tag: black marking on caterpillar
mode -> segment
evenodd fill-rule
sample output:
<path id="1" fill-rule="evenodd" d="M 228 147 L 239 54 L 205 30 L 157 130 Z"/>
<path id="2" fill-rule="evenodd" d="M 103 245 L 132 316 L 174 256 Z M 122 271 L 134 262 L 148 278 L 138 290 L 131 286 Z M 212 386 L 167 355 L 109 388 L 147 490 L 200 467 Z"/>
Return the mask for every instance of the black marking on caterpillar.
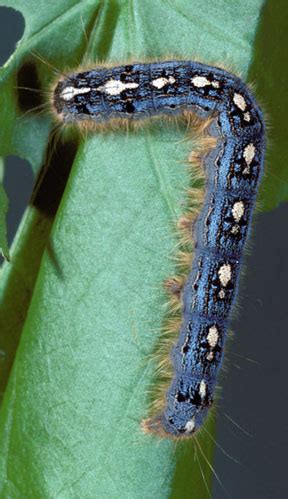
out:
<path id="1" fill-rule="evenodd" d="M 175 115 L 187 110 L 192 111 L 201 117 L 211 117 L 208 132 L 215 140 L 216 147 L 202 159 L 206 174 L 206 191 L 204 204 L 192 232 L 195 248 L 193 264 L 185 284 L 181 292 L 182 304 L 182 322 L 178 340 L 171 353 L 174 371 L 171 383 L 166 394 L 165 406 L 161 413 L 146 421 L 144 425 L 146 430 L 174 437 L 189 436 L 201 427 L 213 402 L 217 376 L 222 362 L 223 352 L 231 310 L 236 296 L 244 245 L 248 235 L 258 187 L 263 172 L 265 145 L 265 133 L 263 115 L 248 87 L 236 76 L 222 69 L 201 64 L 197 62 L 172 60 L 164 62 L 128 64 L 110 68 L 100 67 L 80 73 L 73 73 L 59 80 L 53 92 L 53 106 L 57 118 L 64 123 L 91 122 L 100 124 L 115 119 L 123 118 L 133 120 L 164 114 Z"/>

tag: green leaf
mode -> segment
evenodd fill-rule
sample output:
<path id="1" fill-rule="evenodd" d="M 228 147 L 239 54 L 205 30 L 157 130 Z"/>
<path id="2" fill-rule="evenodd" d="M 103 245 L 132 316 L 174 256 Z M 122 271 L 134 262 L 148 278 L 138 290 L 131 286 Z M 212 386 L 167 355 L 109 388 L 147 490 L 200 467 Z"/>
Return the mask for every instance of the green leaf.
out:
<path id="1" fill-rule="evenodd" d="M 136 132 L 122 130 L 92 135 L 80 143 L 60 205 L 51 209 L 51 201 L 62 177 L 66 153 L 59 154 L 57 163 L 45 162 L 51 177 L 46 185 L 47 174 L 34 197 L 34 206 L 28 209 L 12 249 L 12 266 L 4 265 L 2 283 L 3 307 L 2 322 L 5 340 L 4 380 L 7 376 L 17 347 L 17 353 L 0 413 L 0 490 L 2 498 L 95 497 L 108 498 L 207 497 L 211 480 L 209 464 L 213 454 L 213 443 L 208 434 L 202 433 L 196 446 L 193 441 L 176 447 L 174 442 L 143 434 L 139 424 L 148 411 L 148 395 L 155 367 L 151 358 L 167 313 L 161 282 L 175 271 L 173 260 L 177 243 L 175 224 L 185 205 L 185 189 L 192 183 L 184 164 L 192 148 L 184 126 L 158 121 Z M 52 69 L 33 56 L 34 51 L 61 70 L 95 59 L 116 60 L 158 58 L 173 54 L 177 57 L 199 58 L 208 63 L 226 62 L 245 77 L 252 57 L 255 32 L 262 1 L 227 2 L 220 6 L 211 0 L 202 5 L 194 0 L 131 2 L 62 1 L 54 2 L 13 0 L 1 3 L 20 10 L 25 17 L 26 26 L 24 36 L 15 53 L 0 73 L 1 95 L 6 104 L 1 119 L 6 127 L 0 142 L 0 154 L 17 154 L 29 160 L 36 174 L 43 163 L 52 125 L 50 118 L 32 113 L 24 114 L 18 88 L 35 69 L 40 88 L 47 89 L 54 77 Z M 211 419 L 207 427 L 212 433 L 214 424 Z M 41 190 L 43 183 L 51 189 Z M 21 295 L 16 294 L 20 282 Z"/>
<path id="2" fill-rule="evenodd" d="M 2 184 L 0 184 L 0 250 L 2 250 L 2 253 L 5 258 L 9 259 L 9 252 L 7 240 L 6 227 L 6 221 L 5 219 L 8 208 L 8 199 Z M 2 158 L 0 158 L 0 181 L 4 180 L 3 179 L 3 173 L 4 167 Z"/>

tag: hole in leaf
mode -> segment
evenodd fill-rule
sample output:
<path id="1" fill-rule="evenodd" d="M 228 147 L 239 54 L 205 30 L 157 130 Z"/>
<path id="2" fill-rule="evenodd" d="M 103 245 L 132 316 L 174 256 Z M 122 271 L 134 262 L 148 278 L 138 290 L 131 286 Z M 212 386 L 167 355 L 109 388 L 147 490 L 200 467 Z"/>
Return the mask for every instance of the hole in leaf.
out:
<path id="1" fill-rule="evenodd" d="M 8 244 L 10 245 L 13 239 L 25 209 L 29 201 L 32 192 L 34 181 L 33 173 L 29 162 L 16 156 L 8 156 L 5 160 L 5 171 L 3 184 L 9 200 L 9 207 L 7 215 L 7 230 Z"/>
<path id="2" fill-rule="evenodd" d="M 0 7 L 0 31 L 1 35 L 0 56 L 0 65 L 4 64 L 14 52 L 16 44 L 21 38 L 23 34 L 25 25 L 24 19 L 21 13 L 11 8 L 4 7 Z"/>

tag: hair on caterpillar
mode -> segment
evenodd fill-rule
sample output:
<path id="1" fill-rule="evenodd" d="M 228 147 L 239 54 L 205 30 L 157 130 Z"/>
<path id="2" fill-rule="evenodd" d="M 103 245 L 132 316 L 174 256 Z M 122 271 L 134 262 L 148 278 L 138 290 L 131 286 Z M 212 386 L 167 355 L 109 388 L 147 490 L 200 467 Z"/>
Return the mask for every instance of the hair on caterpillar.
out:
<path id="1" fill-rule="evenodd" d="M 193 224 L 199 215 L 204 199 L 204 183 L 205 177 L 202 165 L 202 156 L 216 144 L 214 138 L 205 137 L 201 135 L 210 125 L 212 119 L 207 119 L 204 123 L 193 117 L 190 112 L 185 114 L 189 124 L 194 126 L 196 136 L 202 137 L 197 143 L 197 147 L 185 162 L 194 183 L 201 183 L 203 188 L 186 188 L 186 209 L 179 219 L 176 225 L 176 232 L 178 236 L 178 249 L 176 254 L 173 258 L 179 271 L 177 275 L 166 279 L 163 284 L 168 296 L 166 308 L 168 310 L 166 320 L 163 325 L 159 342 L 150 357 L 155 365 L 155 385 L 150 394 L 151 399 L 148 419 L 141 421 L 143 432 L 154 433 L 163 438 L 168 437 L 177 442 L 180 438 L 167 433 L 158 426 L 153 424 L 156 416 L 164 410 L 166 394 L 173 375 L 173 368 L 171 356 L 171 351 L 175 344 L 182 321 L 181 317 L 182 307 L 181 293 L 193 258 Z M 182 436 L 183 440 L 188 437 Z"/>

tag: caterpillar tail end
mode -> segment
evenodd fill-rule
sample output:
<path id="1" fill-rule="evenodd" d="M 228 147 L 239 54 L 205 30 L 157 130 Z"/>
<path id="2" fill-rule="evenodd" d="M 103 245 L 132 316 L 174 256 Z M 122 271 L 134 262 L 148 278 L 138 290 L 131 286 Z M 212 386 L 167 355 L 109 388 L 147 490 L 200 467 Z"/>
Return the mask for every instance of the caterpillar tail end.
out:
<path id="1" fill-rule="evenodd" d="M 177 441 L 190 437 L 195 433 L 196 429 L 194 421 L 189 421 L 185 426 L 185 427 L 177 430 L 175 427 L 167 423 L 163 414 L 161 414 L 158 416 L 149 418 L 142 420 L 141 425 L 143 432 L 153 434 L 159 437 L 171 439 Z"/>

